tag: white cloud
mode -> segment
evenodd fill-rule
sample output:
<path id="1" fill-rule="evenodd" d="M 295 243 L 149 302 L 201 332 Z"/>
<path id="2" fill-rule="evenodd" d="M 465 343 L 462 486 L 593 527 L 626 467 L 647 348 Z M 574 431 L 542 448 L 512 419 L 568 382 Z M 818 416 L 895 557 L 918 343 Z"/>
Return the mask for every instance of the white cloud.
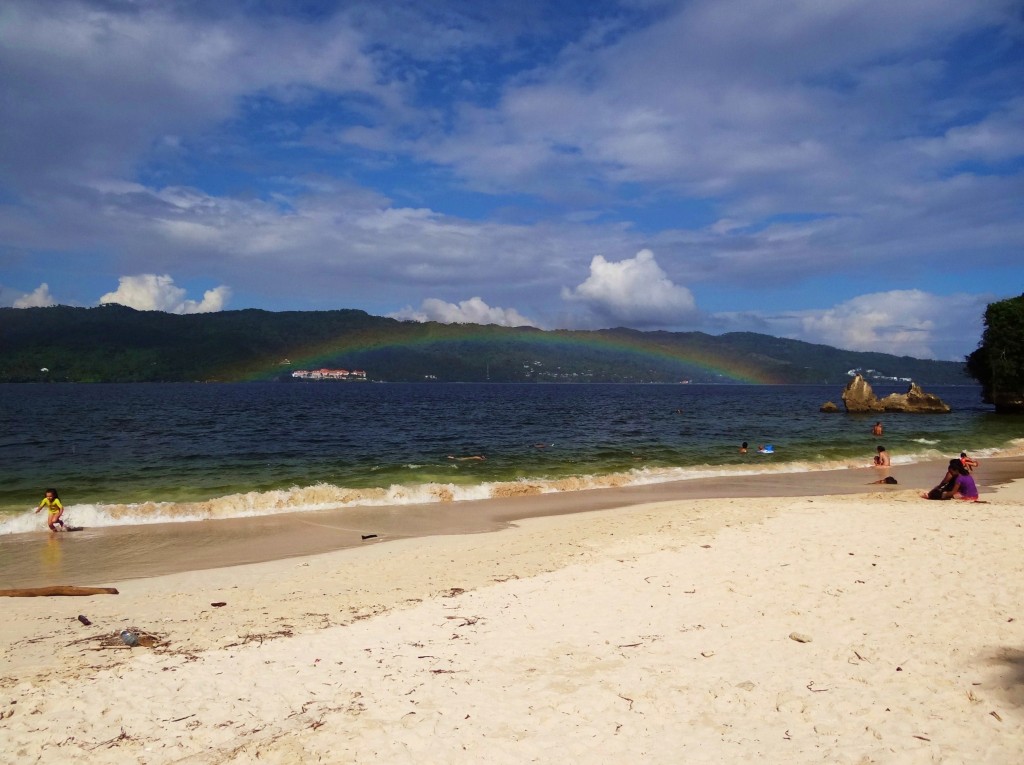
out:
<path id="1" fill-rule="evenodd" d="M 696 303 L 692 294 L 687 288 L 674 284 L 658 264 L 652 252 L 646 249 L 638 252 L 634 258 L 612 263 L 599 254 L 591 260 L 589 277 L 574 289 L 562 288 L 563 300 L 581 303 L 600 316 L 640 327 L 679 325 L 693 320 L 697 313 Z"/>
<path id="2" fill-rule="evenodd" d="M 207 313 L 221 311 L 230 297 L 230 288 L 221 286 L 205 291 L 202 302 L 186 299 L 186 290 L 175 285 L 172 277 L 165 275 L 143 274 L 141 275 L 120 277 L 118 290 L 102 296 L 99 300 L 100 304 L 114 303 L 124 305 L 138 310 L 157 311 L 179 314 Z"/>
<path id="3" fill-rule="evenodd" d="M 491 307 L 479 297 L 474 297 L 456 304 L 450 303 L 434 298 L 425 299 L 418 311 L 409 307 L 389 315 L 393 318 L 421 322 L 434 321 L 448 324 L 457 323 L 490 324 L 504 326 L 538 326 L 536 322 L 522 315 L 512 308 Z"/>
<path id="4" fill-rule="evenodd" d="M 49 294 L 49 287 L 47 283 L 42 283 L 36 290 L 19 298 L 14 301 L 13 306 L 15 308 L 46 307 L 56 305 L 57 301 Z"/>
<path id="5" fill-rule="evenodd" d="M 714 319 L 731 329 L 746 329 L 856 351 L 869 351 L 923 358 L 961 360 L 970 349 L 964 349 L 964 337 L 982 338 L 984 308 L 995 296 L 966 294 L 940 295 L 920 290 L 895 290 L 861 295 L 827 308 L 772 315 L 751 312 L 744 314 L 716 314 Z"/>

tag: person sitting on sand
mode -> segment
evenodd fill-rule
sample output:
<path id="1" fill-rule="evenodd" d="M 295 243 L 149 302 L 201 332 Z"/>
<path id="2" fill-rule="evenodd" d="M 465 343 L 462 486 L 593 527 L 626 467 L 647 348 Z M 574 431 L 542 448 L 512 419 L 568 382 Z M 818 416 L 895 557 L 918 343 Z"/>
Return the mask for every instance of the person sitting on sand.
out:
<path id="1" fill-rule="evenodd" d="M 973 469 L 979 465 L 978 461 L 974 459 L 969 457 L 963 450 L 960 454 L 960 461 L 962 465 L 966 468 L 968 472 L 973 472 Z"/>
<path id="2" fill-rule="evenodd" d="M 959 475 L 959 470 L 961 466 L 959 459 L 951 459 L 949 463 L 946 474 L 940 483 L 928 492 L 921 495 L 924 499 L 937 500 L 950 499 L 952 496 L 952 490 L 956 480 Z"/>
<path id="3" fill-rule="evenodd" d="M 967 468 L 961 464 L 957 469 L 958 474 L 955 479 L 949 493 L 950 498 L 954 497 L 966 501 L 977 501 L 979 497 L 978 489 L 974 480 Z"/>
<path id="4" fill-rule="evenodd" d="M 63 531 L 65 525 L 61 518 L 64 508 L 56 490 L 52 488 L 45 489 L 45 495 L 36 509 L 34 513 L 39 513 L 44 507 L 48 509 L 47 524 L 52 533 L 57 531 L 56 525 L 59 525 Z"/>
<path id="5" fill-rule="evenodd" d="M 880 445 L 877 448 L 877 453 L 874 458 L 874 467 L 889 467 L 891 463 L 889 455 L 884 446 Z"/>

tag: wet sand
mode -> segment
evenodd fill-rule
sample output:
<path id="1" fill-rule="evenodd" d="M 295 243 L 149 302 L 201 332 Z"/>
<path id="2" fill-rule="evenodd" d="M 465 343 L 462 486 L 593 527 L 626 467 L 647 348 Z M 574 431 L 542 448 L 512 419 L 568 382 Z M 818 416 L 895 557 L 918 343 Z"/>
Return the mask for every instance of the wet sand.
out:
<path id="1" fill-rule="evenodd" d="M 427 536 L 495 532 L 523 519 L 572 514 L 684 499 L 800 497 L 930 489 L 945 472 L 945 461 L 893 466 L 889 472 L 900 482 L 895 486 L 871 484 L 886 473 L 874 468 L 719 477 L 647 485 L 521 496 L 465 502 L 354 508 L 224 520 L 87 529 L 67 535 L 45 532 L 0 537 L 0 589 L 64 584 L 94 585 L 181 572 L 270 561 Z M 1024 475 L 1024 456 L 985 460 L 976 473 L 981 492 Z"/>

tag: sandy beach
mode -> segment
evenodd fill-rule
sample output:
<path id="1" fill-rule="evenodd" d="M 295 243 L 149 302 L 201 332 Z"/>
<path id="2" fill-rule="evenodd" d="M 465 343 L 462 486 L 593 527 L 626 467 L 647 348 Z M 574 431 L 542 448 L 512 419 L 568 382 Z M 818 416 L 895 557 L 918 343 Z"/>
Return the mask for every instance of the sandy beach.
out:
<path id="1" fill-rule="evenodd" d="M 166 763 L 519 763 L 523 762 L 1020 763 L 1024 757 L 1024 482 L 983 491 L 985 503 L 924 502 L 914 486 L 866 486 L 860 494 L 680 499 L 516 521 L 499 532 L 413 538 L 308 556 L 123 581 L 67 583 L 117 586 L 118 596 L 4 598 L 0 640 L 0 749 L 11 762 Z M 115 637 L 123 628 L 135 629 L 149 645 L 127 648 Z"/>

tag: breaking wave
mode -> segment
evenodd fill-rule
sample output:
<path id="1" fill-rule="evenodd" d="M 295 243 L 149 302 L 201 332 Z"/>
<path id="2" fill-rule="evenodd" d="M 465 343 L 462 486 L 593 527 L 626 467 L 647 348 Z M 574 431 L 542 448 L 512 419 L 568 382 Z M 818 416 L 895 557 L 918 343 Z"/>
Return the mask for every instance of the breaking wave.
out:
<path id="1" fill-rule="evenodd" d="M 324 483 L 301 487 L 239 493 L 198 501 L 126 503 L 122 504 L 76 504 L 67 506 L 64 516 L 66 522 L 73 526 L 97 527 L 204 521 L 361 507 L 413 505 L 481 500 L 652 484 L 724 476 L 739 476 L 775 473 L 794 473 L 866 467 L 865 460 L 775 461 L 775 455 L 756 455 L 757 463 L 750 465 L 708 465 L 689 467 L 659 468 L 647 467 L 600 475 L 582 475 L 548 479 L 524 479 L 463 485 L 438 482 L 370 488 L 353 488 Z M 0 519 L 0 535 L 40 531 L 44 518 L 32 509 Z M 1006 448 L 972 451 L 979 458 L 1024 455 L 1024 439 L 1014 439 Z M 913 455 L 900 455 L 893 458 L 893 466 L 943 458 L 943 454 L 933 449 L 925 449 Z"/>

